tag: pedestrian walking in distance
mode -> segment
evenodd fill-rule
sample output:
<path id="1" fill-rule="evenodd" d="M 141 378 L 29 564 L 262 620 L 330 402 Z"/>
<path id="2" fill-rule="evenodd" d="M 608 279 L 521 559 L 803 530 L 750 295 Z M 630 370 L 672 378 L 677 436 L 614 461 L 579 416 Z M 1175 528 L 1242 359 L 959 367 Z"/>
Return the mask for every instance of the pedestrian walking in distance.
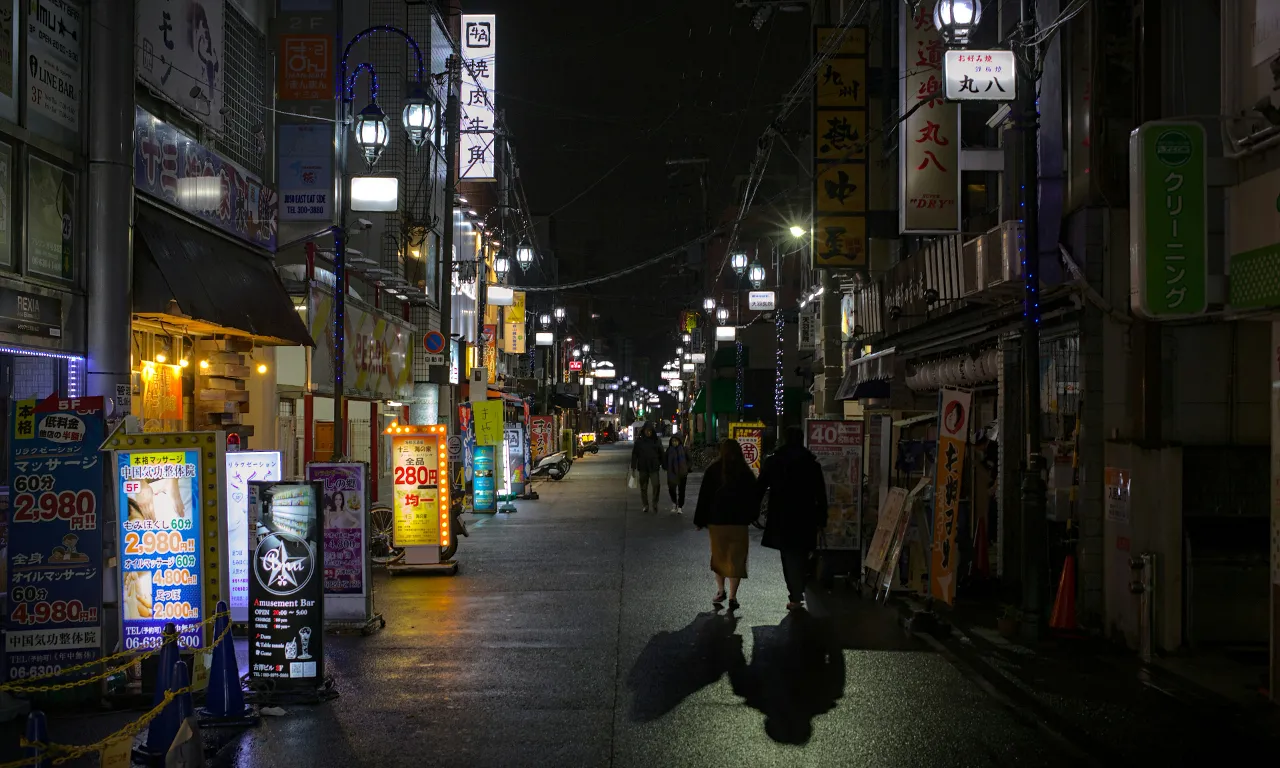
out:
<path id="1" fill-rule="evenodd" d="M 826 528 L 828 511 L 825 481 L 821 467 L 816 458 L 803 444 L 803 431 L 797 427 L 790 427 L 785 432 L 783 444 L 764 461 L 758 483 L 759 493 L 768 493 L 768 512 L 761 545 L 780 551 L 784 577 L 789 595 L 788 610 L 796 610 L 804 607 L 806 571 L 809 558 L 816 546 L 819 533 Z"/>
<path id="2" fill-rule="evenodd" d="M 667 479 L 669 494 L 673 505 L 671 510 L 673 514 L 682 514 L 688 477 L 690 470 L 689 456 L 682 439 L 679 435 L 674 435 L 670 438 L 664 459 L 664 468 L 667 474 Z"/>
<path id="3" fill-rule="evenodd" d="M 727 595 L 730 612 L 738 608 L 737 594 L 740 580 L 747 577 L 747 564 L 749 544 L 748 526 L 759 517 L 760 499 L 756 489 L 756 479 L 742 452 L 740 444 L 736 440 L 728 439 L 720 443 L 719 458 L 707 468 L 699 491 L 694 520 L 697 530 L 708 529 L 711 549 L 711 569 L 715 575 L 718 590 L 712 602 L 717 607 L 722 606 Z"/>
<path id="4" fill-rule="evenodd" d="M 637 473 L 643 512 L 657 511 L 661 470 L 664 459 L 664 450 L 654 428 L 651 423 L 646 422 L 634 444 L 631 459 L 631 469 Z"/>

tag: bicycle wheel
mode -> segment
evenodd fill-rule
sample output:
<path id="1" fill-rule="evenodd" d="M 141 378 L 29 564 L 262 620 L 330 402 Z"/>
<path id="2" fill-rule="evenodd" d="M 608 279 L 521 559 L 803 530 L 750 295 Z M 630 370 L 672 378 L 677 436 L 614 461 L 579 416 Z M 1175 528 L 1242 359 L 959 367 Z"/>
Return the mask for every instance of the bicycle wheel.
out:
<path id="1" fill-rule="evenodd" d="M 377 565 L 384 565 L 393 562 L 403 556 L 403 550 L 392 547 L 393 525 L 393 511 L 389 506 L 379 505 L 373 507 L 370 511 L 369 537 L 370 561 Z"/>

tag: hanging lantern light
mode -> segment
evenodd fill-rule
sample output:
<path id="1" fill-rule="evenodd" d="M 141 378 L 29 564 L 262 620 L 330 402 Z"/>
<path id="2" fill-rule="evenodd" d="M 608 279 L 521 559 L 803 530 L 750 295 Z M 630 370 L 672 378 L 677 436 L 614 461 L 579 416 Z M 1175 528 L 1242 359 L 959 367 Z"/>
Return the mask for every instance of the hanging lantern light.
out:
<path id="1" fill-rule="evenodd" d="M 765 268 L 757 261 L 749 267 L 748 277 L 752 286 L 757 289 L 761 288 L 765 281 L 767 276 Z"/>
<path id="2" fill-rule="evenodd" d="M 416 149 L 420 149 L 426 142 L 434 127 L 434 111 L 426 91 L 420 85 L 414 87 L 406 101 L 402 114 L 402 121 L 411 143 Z"/>
<path id="3" fill-rule="evenodd" d="M 518 246 L 516 254 L 516 261 L 522 271 L 527 271 L 534 259 L 534 252 L 531 246 L 526 241 Z"/>
<path id="4" fill-rule="evenodd" d="M 704 311 L 710 313 L 714 311 L 716 307 L 716 299 L 712 297 L 708 297 L 704 299 L 703 305 Z"/>
<path id="5" fill-rule="evenodd" d="M 550 326 L 552 319 L 550 314 L 544 313 L 539 316 L 539 322 L 542 327 L 546 327 Z"/>
<path id="6" fill-rule="evenodd" d="M 385 114 L 376 103 L 370 103 L 357 116 L 354 122 L 354 130 L 356 142 L 363 152 L 367 163 L 371 167 L 376 163 L 389 143 L 389 130 L 387 118 Z"/>
<path id="7" fill-rule="evenodd" d="M 729 310 L 723 306 L 716 309 L 715 313 L 718 321 L 721 325 L 725 324 L 728 320 L 729 316 Z"/>
<path id="8" fill-rule="evenodd" d="M 745 252 L 736 252 L 731 255 L 730 265 L 734 272 L 740 277 L 744 274 L 747 268 L 748 260 Z"/>
<path id="9" fill-rule="evenodd" d="M 562 321 L 565 319 L 566 313 L 565 307 L 558 306 L 553 309 L 554 316 L 557 321 Z"/>
<path id="10" fill-rule="evenodd" d="M 982 8 L 980 0 L 938 0 L 934 9 L 933 24 L 950 46 L 966 46 L 982 17 Z"/>
<path id="11" fill-rule="evenodd" d="M 509 260 L 504 251 L 499 251 L 495 257 L 493 263 L 493 269 L 499 281 L 503 281 L 508 273 L 510 268 Z"/>

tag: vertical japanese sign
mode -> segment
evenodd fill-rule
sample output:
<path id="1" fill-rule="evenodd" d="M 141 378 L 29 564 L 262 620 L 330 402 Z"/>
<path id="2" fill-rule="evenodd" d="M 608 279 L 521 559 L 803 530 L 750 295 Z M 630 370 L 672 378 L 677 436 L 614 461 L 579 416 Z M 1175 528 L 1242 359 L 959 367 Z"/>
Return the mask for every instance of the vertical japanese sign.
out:
<path id="1" fill-rule="evenodd" d="M 253 578 L 250 584 L 251 617 L 249 659 L 250 677 L 287 685 L 294 680 L 299 687 L 315 687 L 324 677 L 323 633 L 324 627 L 323 582 L 319 572 L 325 555 L 318 517 L 320 483 L 252 481 L 249 486 L 250 516 L 257 530 L 252 561 Z"/>
<path id="2" fill-rule="evenodd" d="M 758 475 L 760 471 L 762 459 L 763 436 L 765 425 L 761 422 L 754 422 L 750 423 L 729 423 L 729 437 L 739 442 L 745 459 L 754 473 Z"/>
<path id="3" fill-rule="evenodd" d="M 553 445 L 554 426 L 552 416 L 531 416 L 531 433 L 532 459 L 534 464 L 554 452 Z"/>
<path id="4" fill-rule="evenodd" d="M 828 503 L 828 525 L 825 533 L 827 549 L 857 550 L 861 548 L 861 497 L 864 424 L 860 421 L 809 420 L 806 425 L 806 445 L 815 455 L 822 469 L 826 483 Z"/>
<path id="5" fill-rule="evenodd" d="M 224 458 L 227 513 L 228 551 L 230 587 L 230 607 L 233 622 L 243 622 L 248 620 L 250 568 L 251 532 L 248 497 L 250 481 L 273 481 L 282 479 L 282 458 L 280 452 L 245 451 L 226 453 Z"/>
<path id="6" fill-rule="evenodd" d="M 855 27 L 847 30 L 831 57 L 816 71 L 814 84 L 815 104 L 814 152 L 815 164 L 813 255 L 815 268 L 865 268 L 867 263 L 867 157 L 866 28 Z M 842 30 L 838 27 L 815 27 L 815 50 L 821 53 Z"/>
<path id="7" fill-rule="evenodd" d="M 508 463 L 510 479 L 514 493 L 522 493 L 528 479 L 527 456 L 527 444 L 523 424 L 507 424 L 504 431 L 504 439 L 508 452 Z"/>
<path id="8" fill-rule="evenodd" d="M 960 230 L 959 104 L 943 102 L 943 39 L 933 23 L 934 0 L 922 0 L 914 14 L 902 13 L 902 31 L 900 39 L 901 103 L 904 112 L 915 110 L 899 126 L 900 185 L 901 195 L 899 208 L 900 230 L 904 233 L 951 233 Z"/>
<path id="9" fill-rule="evenodd" d="M 448 510 L 448 493 L 447 489 L 448 467 L 445 448 L 443 429 L 439 432 L 402 434 L 392 435 L 393 486 L 394 498 L 393 540 L 396 547 L 419 546 L 446 546 L 448 542 L 447 520 Z"/>
<path id="10" fill-rule="evenodd" d="M 496 505 L 496 495 L 497 447 L 490 445 L 486 446 L 476 445 L 474 457 L 472 507 L 477 512 L 494 510 Z"/>
<path id="11" fill-rule="evenodd" d="M 181 2 L 166 0 L 139 0 L 136 4 L 136 37 L 137 67 L 139 78 L 215 130 L 221 130 L 224 86 L 223 52 L 224 0 L 188 0 Z"/>
<path id="12" fill-rule="evenodd" d="M 476 181 L 493 181 L 495 177 L 496 155 L 495 131 L 496 61 L 495 15 L 464 14 L 462 18 L 462 79 L 460 95 L 460 127 L 459 166 L 461 179 Z"/>
<path id="13" fill-rule="evenodd" d="M 954 604 L 956 584 L 956 572 L 959 556 L 956 547 L 959 530 L 958 517 L 964 462 L 970 423 L 971 391 L 955 389 L 941 389 L 939 399 L 939 433 L 935 480 L 935 505 L 930 570 L 930 590 L 932 595 L 950 605 Z"/>
<path id="14" fill-rule="evenodd" d="M 1205 131 L 1199 123 L 1155 122 L 1141 125 L 1130 136 L 1130 204 L 1131 307 L 1146 318 L 1161 319 L 1202 313 L 1207 309 L 1208 252 L 1207 235 L 1207 189 Z"/>
<path id="15" fill-rule="evenodd" d="M 74 173 L 59 166 L 29 155 L 27 181 L 27 270 L 36 275 L 70 281 L 74 276 L 74 223 L 76 219 L 76 186 Z"/>
<path id="16" fill-rule="evenodd" d="M 321 483 L 323 518 L 324 560 L 324 591 L 326 595 L 365 595 L 364 560 L 366 533 L 367 465 L 363 463 L 312 463 L 307 465 L 306 476 L 309 481 Z"/>
<path id="17" fill-rule="evenodd" d="M 28 56 L 27 101 L 30 114 L 36 114 L 71 132 L 78 132 L 82 76 L 82 6 L 71 0 L 29 0 L 27 19 L 27 50 Z"/>
<path id="18" fill-rule="evenodd" d="M 148 361 L 143 363 L 141 374 L 141 407 L 144 432 L 161 432 L 172 426 L 180 427 L 183 416 L 183 408 L 181 367 L 177 365 L 155 364 Z M 175 425 L 165 422 L 180 422 Z"/>
<path id="19" fill-rule="evenodd" d="M 104 437 L 104 403 L 102 397 L 62 400 L 51 397 L 43 401 L 21 400 L 10 407 L 9 422 L 12 426 L 9 463 L 8 560 L 8 612 L 5 642 L 7 681 L 59 672 L 60 668 L 94 660 L 101 653 L 102 541 L 98 499 L 104 471 L 97 452 Z"/>
<path id="20" fill-rule="evenodd" d="M 483 346 L 483 364 L 487 371 L 487 384 L 496 384 L 497 362 L 497 324 L 487 324 L 483 326 L 481 342 Z"/>
<path id="21" fill-rule="evenodd" d="M 203 634 L 200 627 L 203 612 L 202 547 L 202 517 L 201 450 L 187 448 L 168 450 L 116 451 L 117 506 L 120 511 L 119 552 L 124 650 L 158 647 L 162 643 L 164 626 L 171 622 L 177 625 L 179 645 L 185 648 L 203 647 Z"/>

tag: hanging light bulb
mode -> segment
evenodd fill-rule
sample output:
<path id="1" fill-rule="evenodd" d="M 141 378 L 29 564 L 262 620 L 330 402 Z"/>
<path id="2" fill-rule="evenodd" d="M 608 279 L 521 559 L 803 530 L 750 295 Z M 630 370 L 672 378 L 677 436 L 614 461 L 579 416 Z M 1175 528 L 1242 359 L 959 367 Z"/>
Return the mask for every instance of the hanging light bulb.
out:
<path id="1" fill-rule="evenodd" d="M 767 277 L 766 269 L 757 261 L 749 267 L 748 277 L 751 284 L 754 288 L 758 289 L 762 287 Z"/>
<path id="2" fill-rule="evenodd" d="M 516 254 L 516 261 L 522 271 L 527 271 L 532 264 L 534 257 L 534 252 L 532 247 L 526 242 L 519 244 Z"/>

